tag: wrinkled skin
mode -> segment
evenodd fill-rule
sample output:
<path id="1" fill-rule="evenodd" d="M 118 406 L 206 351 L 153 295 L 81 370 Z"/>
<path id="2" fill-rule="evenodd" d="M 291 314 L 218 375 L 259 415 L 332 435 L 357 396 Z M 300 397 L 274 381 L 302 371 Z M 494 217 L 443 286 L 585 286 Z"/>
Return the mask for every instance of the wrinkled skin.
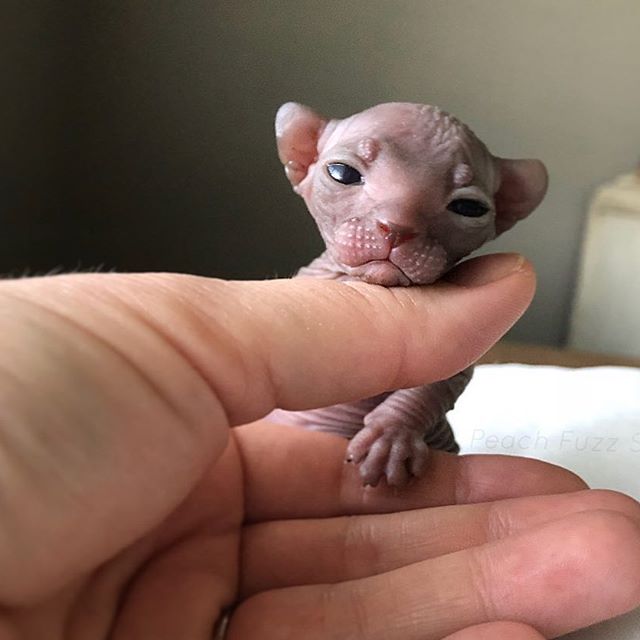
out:
<path id="1" fill-rule="evenodd" d="M 540 203 L 547 189 L 547 173 L 538 160 L 507 160 L 494 157 L 466 125 L 436 107 L 410 103 L 381 104 L 342 120 L 328 120 L 303 105 L 288 102 L 279 109 L 275 122 L 279 156 L 295 192 L 302 196 L 322 235 L 327 250 L 297 275 L 344 280 L 357 280 L 388 287 L 432 284 L 447 272 L 454 264 L 528 215 Z M 429 446 L 453 452 L 459 450 L 445 416 L 472 377 L 471 366 L 449 380 L 410 389 L 393 391 L 355 403 L 308 412 L 274 412 L 272 419 L 351 437 L 346 461 L 358 463 L 364 484 L 375 485 L 384 477 L 389 485 L 402 486 L 425 471 Z M 348 171 L 346 180 L 334 171 Z"/>

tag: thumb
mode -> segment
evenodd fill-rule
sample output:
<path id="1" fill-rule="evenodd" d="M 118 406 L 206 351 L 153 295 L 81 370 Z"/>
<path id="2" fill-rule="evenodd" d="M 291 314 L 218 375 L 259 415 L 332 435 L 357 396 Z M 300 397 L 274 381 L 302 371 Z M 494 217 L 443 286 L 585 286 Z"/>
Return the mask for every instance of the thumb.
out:
<path id="1" fill-rule="evenodd" d="M 444 379 L 477 361 L 515 322 L 530 304 L 535 288 L 535 276 L 530 264 L 520 256 L 507 254 L 482 257 L 464 263 L 447 275 L 446 280 L 430 287 L 387 288 L 354 282 L 345 283 L 303 278 L 285 281 L 230 283 L 222 296 L 202 295 L 208 302 L 207 318 L 216 317 L 206 344 L 192 343 L 188 353 L 216 390 L 231 425 L 242 424 L 262 417 L 276 406 L 291 410 L 314 408 Z M 224 315 L 215 311 L 225 306 Z M 208 289 L 210 281 L 201 282 Z"/>

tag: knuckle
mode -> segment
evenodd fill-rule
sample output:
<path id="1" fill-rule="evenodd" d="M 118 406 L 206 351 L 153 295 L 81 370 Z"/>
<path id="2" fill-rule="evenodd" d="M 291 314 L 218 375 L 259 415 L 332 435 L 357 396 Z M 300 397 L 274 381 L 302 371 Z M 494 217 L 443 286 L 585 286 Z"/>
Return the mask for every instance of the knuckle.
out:
<path id="1" fill-rule="evenodd" d="M 492 541 L 501 539 L 511 534 L 515 530 L 514 523 L 508 508 L 503 503 L 497 502 L 488 504 L 485 523 L 485 531 L 487 540 Z"/>
<path id="2" fill-rule="evenodd" d="M 344 521 L 343 550 L 342 548 L 343 563 L 350 579 L 361 577 L 376 573 L 381 561 L 380 549 L 377 542 L 376 527 L 368 516 L 347 516 Z"/>
<path id="3" fill-rule="evenodd" d="M 481 621 L 487 621 L 499 619 L 497 604 L 493 601 L 493 590 L 491 587 L 492 571 L 491 567 L 487 565 L 486 555 L 478 552 L 477 548 L 471 551 L 467 559 L 470 579 L 470 593 L 474 594 L 477 608 Z"/>

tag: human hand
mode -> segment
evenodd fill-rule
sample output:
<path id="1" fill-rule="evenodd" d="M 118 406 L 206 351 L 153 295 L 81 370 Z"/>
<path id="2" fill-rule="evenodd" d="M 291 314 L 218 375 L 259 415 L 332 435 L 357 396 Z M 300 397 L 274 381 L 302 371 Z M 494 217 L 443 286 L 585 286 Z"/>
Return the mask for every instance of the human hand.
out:
<path id="1" fill-rule="evenodd" d="M 230 429 L 263 416 L 277 405 L 291 410 L 321 406 L 446 377 L 476 359 L 519 317 L 533 293 L 530 268 L 506 256 L 481 259 L 458 269 L 457 284 L 442 283 L 426 289 L 390 290 L 366 285 L 297 280 L 256 283 L 229 283 L 179 275 L 81 275 L 6 282 L 1 285 L 0 439 L 2 519 L 0 523 L 0 638 L 209 638 L 222 609 L 236 605 L 226 637 L 230 640 L 258 638 L 439 638 L 462 629 L 455 638 L 540 638 L 529 626 L 499 621 L 516 620 L 551 636 L 623 612 L 639 602 L 640 518 L 636 503 L 615 493 L 578 491 L 583 484 L 567 472 L 539 462 L 499 457 L 457 457 L 434 453 L 427 476 L 397 495 L 385 487 L 362 489 L 354 469 L 342 463 L 346 443 L 339 438 L 261 423 Z"/>

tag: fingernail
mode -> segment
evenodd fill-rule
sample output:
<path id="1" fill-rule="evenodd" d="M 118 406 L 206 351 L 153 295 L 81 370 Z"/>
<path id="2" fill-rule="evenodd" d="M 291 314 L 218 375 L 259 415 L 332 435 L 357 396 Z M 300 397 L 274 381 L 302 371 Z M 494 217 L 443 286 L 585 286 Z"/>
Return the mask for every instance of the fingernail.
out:
<path id="1" fill-rule="evenodd" d="M 471 288 L 478 287 L 500 280 L 512 274 L 526 269 L 527 261 L 521 254 L 495 254 L 469 260 L 459 265 L 443 276 L 443 280 L 457 285 Z"/>

